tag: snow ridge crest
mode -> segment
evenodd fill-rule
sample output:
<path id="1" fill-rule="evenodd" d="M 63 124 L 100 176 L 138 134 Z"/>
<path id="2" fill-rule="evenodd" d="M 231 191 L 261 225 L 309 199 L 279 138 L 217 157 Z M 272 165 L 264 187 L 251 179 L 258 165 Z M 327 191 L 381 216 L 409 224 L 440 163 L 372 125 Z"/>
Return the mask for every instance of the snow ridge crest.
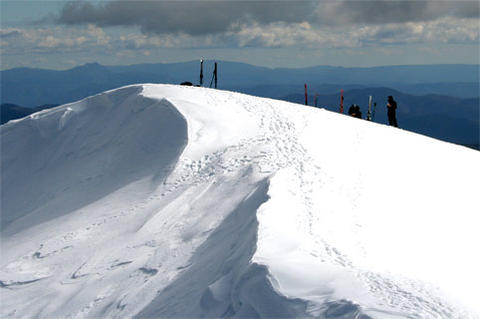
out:
<path id="1" fill-rule="evenodd" d="M 170 85 L 143 84 L 123 87 L 0 126 L 2 145 L 1 161 L 2 215 L 2 261 L 0 265 L 0 284 L 4 306 L 0 311 L 2 317 L 210 317 L 411 318 L 475 318 L 473 291 L 480 283 L 476 270 L 480 265 L 478 259 L 464 255 L 479 240 L 476 230 L 474 192 L 468 185 L 479 180 L 478 152 L 403 131 L 304 106 L 225 91 Z M 454 221 L 462 233 L 447 241 L 445 235 Z M 454 251 L 448 263 L 438 247 L 465 247 Z M 460 272 L 451 273 L 465 257 L 470 261 Z M 438 171 L 442 170 L 442 182 L 436 183 Z M 411 201 L 398 202 L 399 193 Z M 406 153 L 418 154 L 413 158 L 402 156 Z M 430 240 L 424 240 L 427 226 Z M 461 291 L 453 297 L 447 291 Z"/>

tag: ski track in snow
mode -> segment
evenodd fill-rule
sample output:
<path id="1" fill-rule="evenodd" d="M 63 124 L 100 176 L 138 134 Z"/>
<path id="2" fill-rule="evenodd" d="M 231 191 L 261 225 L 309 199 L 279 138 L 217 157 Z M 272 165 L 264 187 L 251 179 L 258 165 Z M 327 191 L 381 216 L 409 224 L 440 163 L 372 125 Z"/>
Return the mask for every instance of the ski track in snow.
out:
<path id="1" fill-rule="evenodd" d="M 2 244 L 3 257 L 0 267 L 0 289 L 2 293 L 2 317 L 72 318 L 95 317 L 131 317 L 137 315 L 176 280 L 188 275 L 196 260 L 190 260 L 197 250 L 240 203 L 244 202 L 262 179 L 268 178 L 274 186 L 285 173 L 289 182 L 289 195 L 304 204 L 303 209 L 295 212 L 291 226 L 308 239 L 298 249 L 298 254 L 310 255 L 317 265 L 330 265 L 337 271 L 354 276 L 369 295 L 365 304 L 334 292 L 314 293 L 301 299 L 307 304 L 307 310 L 299 316 L 327 318 L 344 318 L 355 313 L 356 318 L 465 318 L 469 315 L 443 299 L 434 286 L 418 281 L 364 269 L 355 262 L 319 230 L 329 214 L 321 203 L 331 187 L 344 187 L 335 184 L 336 177 L 331 175 L 321 157 L 311 155 L 300 138 L 314 116 L 318 118 L 329 112 L 310 109 L 298 113 L 299 105 L 216 90 L 161 86 L 158 94 L 154 85 L 145 85 L 142 95 L 149 99 L 157 99 L 161 106 L 176 108 L 189 121 L 188 107 L 184 109 L 182 95 L 197 89 L 204 104 L 240 110 L 257 122 L 258 130 L 230 140 L 206 153 L 186 147 L 165 177 L 158 180 L 153 175 L 137 180 L 83 207 L 4 238 Z M 26 122 L 36 125 L 43 118 L 53 118 L 55 112 L 60 112 L 57 129 L 64 132 L 82 111 L 79 103 L 33 114 L 30 119 L 19 120 L 1 127 L 6 131 Z M 294 299 L 296 295 L 289 295 L 280 278 L 275 283 L 275 261 L 262 253 L 261 248 L 252 258 L 254 264 L 265 265 L 270 272 L 269 279 L 276 293 Z M 360 205 L 360 196 L 364 189 L 362 172 L 355 171 L 348 188 L 341 188 L 351 208 Z M 361 216 L 354 209 L 345 213 L 353 238 L 362 236 Z M 219 288 L 204 287 L 220 300 L 226 291 L 242 288 L 222 282 L 219 273 L 215 279 Z M 365 138 L 359 128 L 354 138 L 352 154 L 358 153 Z M 230 317 L 241 316 L 240 307 L 232 300 L 224 309 Z M 364 244 L 358 240 L 353 244 L 361 256 L 366 254 Z M 259 219 L 260 235 L 269 233 L 268 226 Z M 237 278 L 237 270 L 231 270 L 228 278 Z M 206 138 L 199 129 L 197 139 Z M 94 98 L 103 99 L 107 92 Z M 145 112 L 142 107 L 135 112 Z M 179 300 L 187 303 L 195 300 Z"/>

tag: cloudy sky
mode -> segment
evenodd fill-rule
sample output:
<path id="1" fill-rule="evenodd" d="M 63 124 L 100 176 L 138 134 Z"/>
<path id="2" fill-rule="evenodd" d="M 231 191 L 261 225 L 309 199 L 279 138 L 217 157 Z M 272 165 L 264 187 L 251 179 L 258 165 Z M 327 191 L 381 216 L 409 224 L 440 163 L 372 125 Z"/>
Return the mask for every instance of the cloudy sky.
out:
<path id="1" fill-rule="evenodd" d="M 271 67 L 300 67 L 318 65 L 361 66 L 443 63 L 479 63 L 480 1 L 408 0 L 291 1 L 203 0 L 188 1 L 124 0 L 82 1 L 0 0 L 1 17 L 0 40 L 1 70 L 22 66 L 63 69 L 90 62 L 97 62 L 107 65 L 120 65 L 140 63 L 166 63 L 201 59 L 230 60 Z"/>

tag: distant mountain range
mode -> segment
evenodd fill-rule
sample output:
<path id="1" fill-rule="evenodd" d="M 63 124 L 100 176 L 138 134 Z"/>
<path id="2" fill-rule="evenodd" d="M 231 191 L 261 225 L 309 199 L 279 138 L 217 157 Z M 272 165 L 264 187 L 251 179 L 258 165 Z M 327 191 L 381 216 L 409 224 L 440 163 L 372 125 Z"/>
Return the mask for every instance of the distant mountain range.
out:
<path id="1" fill-rule="evenodd" d="M 219 88 L 260 96 L 286 100 L 304 104 L 303 84 L 307 82 L 310 100 L 308 104 L 313 105 L 313 95 L 318 94 L 318 105 L 337 112 L 341 88 L 345 91 L 345 110 L 353 103 L 360 105 L 365 116 L 368 96 L 372 94 L 377 104 L 375 122 L 386 123 L 385 101 L 388 95 L 393 95 L 399 103 L 398 116 L 400 126 L 405 129 L 459 144 L 479 148 L 479 65 L 439 65 L 389 66 L 365 68 L 350 68 L 323 66 L 298 69 L 278 68 L 274 69 L 233 62 L 219 62 Z M 199 61 L 165 64 L 144 64 L 125 66 L 104 66 L 97 63 L 91 63 L 63 71 L 23 68 L 0 71 L 1 109 L 2 124 L 11 119 L 22 117 L 49 106 L 72 102 L 113 88 L 136 83 L 171 83 L 176 84 L 186 81 L 198 83 Z M 213 69 L 213 61 L 206 61 L 204 65 L 204 86 L 209 86 Z"/>
<path id="2" fill-rule="evenodd" d="M 274 69 L 233 62 L 219 62 L 219 88 L 243 92 L 260 96 L 279 97 L 295 92 L 297 88 L 303 89 L 303 83 L 308 83 L 311 91 L 326 94 L 337 92 L 342 88 L 389 87 L 410 94 L 440 94 L 466 98 L 479 97 L 479 65 L 429 65 L 407 66 L 389 66 L 365 68 L 349 68 L 324 66 L 296 69 L 278 68 Z M 137 83 L 172 83 L 176 84 L 186 81 L 198 84 L 199 66 L 198 60 L 184 63 L 162 64 L 144 64 L 125 66 L 105 66 L 95 63 L 86 64 L 69 70 L 62 71 L 26 68 L 18 68 L 0 71 L 1 103 L 10 103 L 30 107 L 46 104 L 62 104 L 70 102 L 117 87 Z M 204 70 L 205 78 L 204 85 L 209 86 L 213 69 L 212 61 L 206 61 Z"/>

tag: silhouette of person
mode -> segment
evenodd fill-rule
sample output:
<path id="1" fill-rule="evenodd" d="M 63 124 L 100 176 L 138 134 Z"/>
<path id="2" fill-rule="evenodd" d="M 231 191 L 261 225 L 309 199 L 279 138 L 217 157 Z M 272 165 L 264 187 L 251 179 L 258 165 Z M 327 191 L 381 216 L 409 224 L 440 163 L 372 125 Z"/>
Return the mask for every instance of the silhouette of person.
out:
<path id="1" fill-rule="evenodd" d="M 355 107 L 355 112 L 354 116 L 357 118 L 363 119 L 362 118 L 362 114 L 359 106 L 357 104 Z"/>
<path id="2" fill-rule="evenodd" d="M 355 104 L 352 104 L 349 109 L 348 112 L 349 115 L 356 118 L 362 118 L 362 114 L 359 106 Z"/>
<path id="3" fill-rule="evenodd" d="M 397 104 L 395 100 L 394 100 L 392 96 L 388 96 L 387 109 L 387 110 L 389 125 L 396 127 L 398 127 L 397 119 L 396 118 L 396 114 Z"/>
<path id="4" fill-rule="evenodd" d="M 348 114 L 352 116 L 354 116 L 355 111 L 355 107 L 353 103 L 349 108 L 348 110 Z"/>

